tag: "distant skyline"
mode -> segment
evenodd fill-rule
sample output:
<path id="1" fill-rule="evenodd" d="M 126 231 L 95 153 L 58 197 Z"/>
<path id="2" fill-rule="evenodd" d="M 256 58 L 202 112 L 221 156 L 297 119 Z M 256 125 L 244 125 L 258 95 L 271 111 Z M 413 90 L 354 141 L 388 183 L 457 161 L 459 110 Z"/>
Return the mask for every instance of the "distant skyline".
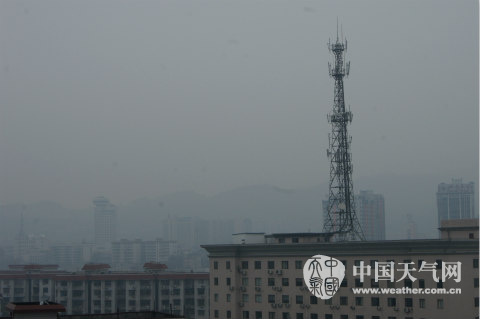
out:
<path id="1" fill-rule="evenodd" d="M 248 1 L 222 3 L 211 1 L 106 1 L 97 2 L 49 0 L 37 1 L 0 1 L 0 204 L 53 200 L 67 207 L 87 208 L 96 195 L 104 195 L 117 205 L 124 205 L 134 199 L 190 190 L 210 196 L 242 186 L 265 184 L 291 189 L 315 187 L 328 181 L 329 163 L 326 153 L 330 128 L 326 118 L 333 104 L 333 80 L 329 78 L 327 64 L 333 60 L 325 44 L 335 37 L 337 15 L 348 42 L 347 58 L 351 61 L 350 77 L 345 80 L 346 103 L 354 114 L 351 126 L 354 190 L 371 189 L 382 194 L 381 188 L 356 182 L 382 176 L 432 176 L 437 183 L 457 178 L 478 183 L 479 144 L 478 133 L 478 1 L 472 1 Z M 427 198 L 434 198 L 436 183 L 424 192 Z M 386 211 L 392 208 L 386 197 Z"/>

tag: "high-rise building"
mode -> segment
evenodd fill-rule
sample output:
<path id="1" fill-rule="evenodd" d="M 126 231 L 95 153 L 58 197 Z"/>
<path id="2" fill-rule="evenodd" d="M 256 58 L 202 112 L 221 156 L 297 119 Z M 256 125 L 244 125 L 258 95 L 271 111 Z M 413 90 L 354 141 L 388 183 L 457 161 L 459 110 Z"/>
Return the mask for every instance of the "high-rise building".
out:
<path id="1" fill-rule="evenodd" d="M 361 190 L 359 194 L 355 196 L 355 199 L 358 217 L 366 240 L 385 240 L 385 207 L 383 195 L 373 193 L 373 191 L 367 191 Z"/>
<path id="2" fill-rule="evenodd" d="M 474 182 L 467 183 L 463 183 L 461 179 L 452 179 L 452 183 L 449 184 L 445 183 L 438 184 L 437 198 L 438 218 L 438 224 L 440 225 L 442 220 L 459 219 L 470 219 L 475 217 L 474 205 L 475 201 L 474 194 Z"/>
<path id="3" fill-rule="evenodd" d="M 93 200 L 94 208 L 94 216 L 95 238 L 95 244 L 98 246 L 105 246 L 109 247 L 111 243 L 116 240 L 116 207 L 106 198 L 102 196 L 98 196 Z"/>

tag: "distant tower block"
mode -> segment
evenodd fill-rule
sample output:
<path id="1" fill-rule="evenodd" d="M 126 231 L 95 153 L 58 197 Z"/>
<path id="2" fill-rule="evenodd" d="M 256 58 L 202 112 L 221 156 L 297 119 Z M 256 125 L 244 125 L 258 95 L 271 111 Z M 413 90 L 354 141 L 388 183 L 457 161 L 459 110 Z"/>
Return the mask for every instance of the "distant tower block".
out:
<path id="1" fill-rule="evenodd" d="M 347 125 L 352 119 L 352 113 L 345 108 L 343 78 L 349 74 L 350 63 L 345 61 L 344 59 L 347 48 L 347 41 L 340 40 L 338 36 L 338 24 L 336 42 L 332 44 L 328 43 L 329 50 L 333 53 L 335 60 L 333 68 L 329 62 L 329 74 L 335 80 L 334 95 L 334 100 L 332 113 L 328 115 L 328 120 L 332 126 L 332 132 L 329 136 L 329 148 L 326 153 L 330 160 L 330 168 L 329 197 L 326 218 L 324 221 L 324 231 L 327 232 L 335 233 L 335 239 L 340 241 L 351 240 L 365 240 L 364 235 L 355 211 L 354 196 L 352 180 L 352 166 L 350 148 L 351 138 L 348 134 Z"/>
<path id="2" fill-rule="evenodd" d="M 102 196 L 98 196 L 93 200 L 94 208 L 94 216 L 95 238 L 95 244 L 98 246 L 109 246 L 112 242 L 116 240 L 116 207 L 110 203 L 108 199 Z"/>
<path id="3" fill-rule="evenodd" d="M 460 219 L 471 219 L 476 217 L 475 208 L 475 186 L 473 182 L 463 184 L 462 179 L 452 179 L 452 183 L 449 184 L 445 183 L 438 184 L 437 199 L 438 219 L 439 228 L 442 220 Z"/>

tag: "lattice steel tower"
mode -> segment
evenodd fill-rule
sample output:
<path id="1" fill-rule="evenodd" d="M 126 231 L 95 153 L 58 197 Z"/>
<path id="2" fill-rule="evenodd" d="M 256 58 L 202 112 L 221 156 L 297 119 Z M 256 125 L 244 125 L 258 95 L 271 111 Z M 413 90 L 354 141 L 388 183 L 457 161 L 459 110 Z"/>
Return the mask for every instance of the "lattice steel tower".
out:
<path id="1" fill-rule="evenodd" d="M 332 132 L 329 136 L 329 148 L 326 153 L 330 160 L 330 170 L 329 197 L 327 209 L 327 217 L 324 223 L 324 231 L 327 232 L 335 233 L 335 239 L 340 241 L 351 240 L 365 240 L 364 235 L 356 215 L 355 209 L 352 179 L 352 167 L 350 147 L 352 137 L 348 135 L 347 126 L 352 120 L 352 113 L 345 109 L 343 78 L 349 74 L 350 62 L 345 62 L 345 52 L 347 49 L 347 41 L 339 40 L 338 33 L 338 24 L 336 42 L 332 44 L 328 43 L 329 51 L 333 53 L 335 61 L 333 67 L 329 64 L 329 74 L 335 80 L 333 110 L 327 117 L 332 126 Z"/>

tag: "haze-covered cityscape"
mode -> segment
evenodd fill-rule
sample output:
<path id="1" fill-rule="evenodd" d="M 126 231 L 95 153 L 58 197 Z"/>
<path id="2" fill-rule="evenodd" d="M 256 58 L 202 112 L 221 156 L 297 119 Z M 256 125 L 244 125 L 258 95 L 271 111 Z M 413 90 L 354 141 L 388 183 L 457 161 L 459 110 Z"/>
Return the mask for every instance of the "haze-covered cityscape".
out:
<path id="1" fill-rule="evenodd" d="M 115 313 L 124 319 L 159 318 L 317 319 L 448 318 L 472 313 L 478 319 L 479 113 L 479 5 L 477 1 L 246 1 L 219 2 L 211 1 L 86 1 L 0 1 L 0 318 L 31 311 L 33 319 L 45 304 L 53 307 L 52 316 L 88 315 L 95 319 Z M 318 268 L 307 278 L 315 262 L 327 257 L 343 265 L 344 277 L 339 275 L 329 295 L 325 295 L 329 283 Z M 359 288 L 460 289 L 428 296 L 409 293 L 354 292 Z M 377 282 L 380 263 L 394 262 L 397 284 Z M 433 268 L 433 275 L 404 279 L 399 268 L 408 263 L 413 275 Z M 363 286 L 363 276 L 375 273 L 375 279 Z M 358 281 L 364 264 L 370 266 Z"/>

